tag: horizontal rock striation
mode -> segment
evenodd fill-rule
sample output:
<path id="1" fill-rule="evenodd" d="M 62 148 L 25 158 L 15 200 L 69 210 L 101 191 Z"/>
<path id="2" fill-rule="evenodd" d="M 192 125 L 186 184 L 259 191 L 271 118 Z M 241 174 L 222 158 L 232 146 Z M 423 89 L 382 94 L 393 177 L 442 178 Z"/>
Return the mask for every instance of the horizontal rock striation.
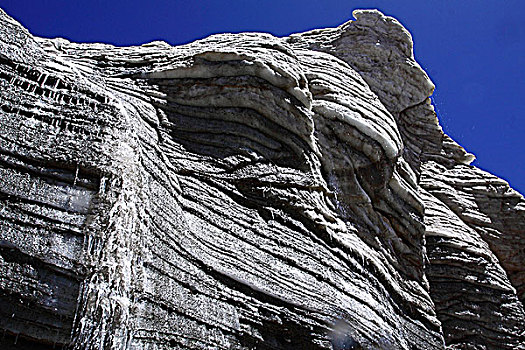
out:
<path id="1" fill-rule="evenodd" d="M 61 39 L 37 38 L 0 10 L 0 325 L 4 334 L 0 344 L 5 349 L 59 348 L 97 349 L 520 349 L 524 345 L 525 247 L 525 200 L 502 180 L 469 165 L 474 157 L 443 133 L 429 98 L 435 86 L 413 58 L 411 35 L 394 19 L 375 11 L 355 11 L 356 20 L 337 27 L 277 38 L 263 33 L 221 34 L 175 48 L 163 42 L 121 48 L 103 44 L 80 44 Z"/>

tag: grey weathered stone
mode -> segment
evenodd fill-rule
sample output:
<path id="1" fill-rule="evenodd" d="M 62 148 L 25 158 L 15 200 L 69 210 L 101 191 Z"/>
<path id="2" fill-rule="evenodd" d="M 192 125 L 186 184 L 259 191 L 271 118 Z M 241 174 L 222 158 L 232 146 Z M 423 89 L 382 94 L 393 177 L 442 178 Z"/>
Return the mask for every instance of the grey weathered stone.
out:
<path id="1" fill-rule="evenodd" d="M 262 33 L 220 34 L 176 48 L 162 42 L 122 48 L 104 44 L 80 44 L 61 39 L 37 38 L 0 10 L 0 326 L 3 330 L 2 348 L 69 347 L 79 349 L 318 349 L 523 349 L 525 280 L 525 200 L 502 180 L 469 165 L 474 157 L 443 133 L 429 98 L 435 86 L 413 58 L 411 35 L 394 19 L 375 11 L 355 11 L 356 20 L 336 27 L 278 38 Z"/>

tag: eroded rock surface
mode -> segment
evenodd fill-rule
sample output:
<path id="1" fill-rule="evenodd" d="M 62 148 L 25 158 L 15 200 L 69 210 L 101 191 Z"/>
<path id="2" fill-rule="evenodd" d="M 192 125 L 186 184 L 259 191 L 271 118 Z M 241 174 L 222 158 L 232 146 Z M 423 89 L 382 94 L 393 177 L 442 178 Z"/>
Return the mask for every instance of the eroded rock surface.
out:
<path id="1" fill-rule="evenodd" d="M 279 38 L 263 33 L 220 34 L 176 48 L 160 41 L 127 48 L 34 37 L 7 15 L 0 11 L 0 326 L 4 332 L 1 347 L 19 349 L 68 347 L 79 349 L 520 349 L 524 344 L 525 252 L 525 200 L 502 180 L 469 165 L 473 157 L 442 132 L 429 98 L 435 86 L 413 58 L 411 35 L 395 20 L 376 11 L 355 11 L 356 20 L 331 29 L 325 29 Z"/>

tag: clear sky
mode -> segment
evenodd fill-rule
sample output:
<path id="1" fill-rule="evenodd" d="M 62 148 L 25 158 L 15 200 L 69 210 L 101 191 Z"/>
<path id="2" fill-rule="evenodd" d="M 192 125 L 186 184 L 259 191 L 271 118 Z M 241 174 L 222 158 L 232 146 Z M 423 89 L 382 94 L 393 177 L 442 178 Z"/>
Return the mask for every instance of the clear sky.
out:
<path id="1" fill-rule="evenodd" d="M 357 8 L 377 8 L 386 14 L 396 17 L 413 34 L 416 59 L 429 74 L 436 85 L 433 100 L 443 127 L 448 134 L 478 158 L 473 164 L 505 179 L 518 191 L 525 195 L 525 117 L 521 90 L 525 85 L 525 0 L 400 1 L 318 0 L 242 0 L 230 1 L 152 0 L 148 1 L 128 0 L 0 0 L 0 7 L 28 28 L 33 34 L 46 37 L 62 37 L 81 42 L 105 42 L 121 45 L 139 44 L 159 39 L 175 44 L 186 43 L 218 32 L 263 31 L 282 36 L 311 29 L 338 25 L 352 18 L 351 11 Z"/>

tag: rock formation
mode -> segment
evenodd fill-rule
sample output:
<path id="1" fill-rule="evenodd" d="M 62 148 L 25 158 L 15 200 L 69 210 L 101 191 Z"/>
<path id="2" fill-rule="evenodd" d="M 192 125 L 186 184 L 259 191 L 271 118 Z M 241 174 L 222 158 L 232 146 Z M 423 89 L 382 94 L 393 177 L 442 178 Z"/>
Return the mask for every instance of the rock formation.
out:
<path id="1" fill-rule="evenodd" d="M 134 47 L 73 43 L 66 40 L 37 38 L 0 10 L 0 321 L 2 349 L 484 349 L 525 349 L 525 200 L 504 181 L 469 164 L 474 157 L 443 133 L 429 98 L 435 87 L 414 59 L 410 34 L 394 19 L 372 10 L 354 11 L 355 20 L 336 27 L 278 38 L 264 33 L 220 34 L 175 48 L 161 41 Z"/>

